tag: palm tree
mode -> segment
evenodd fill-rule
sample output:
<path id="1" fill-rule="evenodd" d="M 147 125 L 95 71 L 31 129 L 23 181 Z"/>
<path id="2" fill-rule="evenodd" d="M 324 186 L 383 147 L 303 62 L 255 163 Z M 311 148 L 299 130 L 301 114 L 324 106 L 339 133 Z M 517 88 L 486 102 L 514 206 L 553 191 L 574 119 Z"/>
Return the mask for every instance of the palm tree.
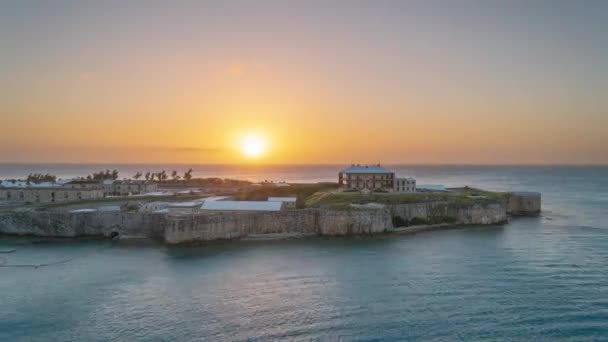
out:
<path id="1" fill-rule="evenodd" d="M 140 177 L 141 179 L 142 173 L 138 171 L 138 173 L 137 171 L 133 177 L 135 180 L 138 180 Z"/>
<path id="2" fill-rule="evenodd" d="M 184 179 L 189 181 L 190 180 L 192 179 L 192 170 L 193 172 L 192 168 L 189 168 L 187 172 L 184 173 Z"/>
<path id="3" fill-rule="evenodd" d="M 160 181 L 165 181 L 168 177 L 165 171 L 166 170 L 162 170 L 161 174 L 160 172 L 158 176 L 158 177 Z"/>

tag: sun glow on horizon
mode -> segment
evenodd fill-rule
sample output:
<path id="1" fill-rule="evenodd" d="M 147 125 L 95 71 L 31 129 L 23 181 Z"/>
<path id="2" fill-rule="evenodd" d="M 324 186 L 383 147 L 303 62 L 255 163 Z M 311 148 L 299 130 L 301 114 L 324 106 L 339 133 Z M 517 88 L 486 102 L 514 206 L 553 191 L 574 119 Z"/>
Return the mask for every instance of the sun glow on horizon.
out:
<path id="1" fill-rule="evenodd" d="M 251 158 L 255 158 L 260 156 L 265 153 L 267 148 L 267 144 L 266 140 L 263 136 L 256 134 L 251 133 L 246 135 L 241 139 L 240 146 L 241 152 L 246 156 Z"/>

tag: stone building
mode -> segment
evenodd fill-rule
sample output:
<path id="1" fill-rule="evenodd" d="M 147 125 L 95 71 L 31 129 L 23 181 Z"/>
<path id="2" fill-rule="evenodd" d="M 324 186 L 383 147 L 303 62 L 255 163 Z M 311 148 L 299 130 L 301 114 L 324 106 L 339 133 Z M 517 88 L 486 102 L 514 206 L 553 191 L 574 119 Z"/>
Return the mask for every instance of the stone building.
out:
<path id="1" fill-rule="evenodd" d="M 155 182 L 143 180 L 104 180 L 102 183 L 103 189 L 107 197 L 108 196 L 126 196 L 130 195 L 143 194 L 157 191 L 157 185 Z"/>
<path id="2" fill-rule="evenodd" d="M 416 192 L 415 181 L 413 178 L 396 178 L 395 173 L 379 164 L 376 165 L 354 165 L 339 172 L 339 186 L 347 190 L 355 190 L 365 192 L 370 192 L 374 191 L 381 192 Z"/>
<path id="3" fill-rule="evenodd" d="M 0 187 L 0 201 L 16 202 L 38 204 L 43 204 L 69 202 L 74 202 L 83 200 L 98 199 L 105 197 L 102 189 L 72 188 L 59 186 L 57 187 Z"/>
<path id="4" fill-rule="evenodd" d="M 122 181 L 108 180 L 104 181 L 80 179 L 76 179 L 62 182 L 50 183 L 33 183 L 21 181 L 5 181 L 0 183 L 0 201 L 31 203 L 38 204 L 50 203 L 71 202 L 83 200 L 98 199 L 111 195 L 118 196 L 124 196 L 138 194 L 142 194 L 156 191 L 157 187 L 156 183 L 143 180 L 126 180 Z"/>
<path id="5" fill-rule="evenodd" d="M 396 178 L 395 181 L 395 186 L 394 191 L 399 192 L 416 192 L 416 181 L 413 177 L 409 177 L 407 178 Z"/>
<path id="6" fill-rule="evenodd" d="M 75 179 L 64 184 L 63 187 L 86 189 L 102 189 L 106 196 L 124 196 L 148 193 L 153 192 L 157 190 L 157 185 L 155 182 L 143 180 L 116 180 L 110 179 L 101 181 L 97 180 Z"/>
<path id="7" fill-rule="evenodd" d="M 103 189 L 101 182 L 98 180 L 75 179 L 74 179 L 63 183 L 62 187 L 64 188 L 81 189 Z"/>

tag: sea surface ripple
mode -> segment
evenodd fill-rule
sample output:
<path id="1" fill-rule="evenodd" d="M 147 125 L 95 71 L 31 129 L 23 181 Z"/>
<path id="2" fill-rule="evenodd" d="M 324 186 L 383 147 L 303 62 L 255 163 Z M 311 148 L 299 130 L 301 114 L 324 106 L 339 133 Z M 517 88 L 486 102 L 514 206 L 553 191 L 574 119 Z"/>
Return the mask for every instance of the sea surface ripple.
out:
<path id="1" fill-rule="evenodd" d="M 606 168 L 544 169 L 514 168 L 508 169 L 452 169 L 450 183 L 469 184 L 475 176 L 487 188 L 515 187 L 543 192 L 545 213 L 541 217 L 516 219 L 505 225 L 473 226 L 407 235 L 343 238 L 309 238 L 300 240 L 235 242 L 192 247 L 169 247 L 151 243 L 115 243 L 94 240 L 72 241 L 6 237 L 0 238 L 0 249 L 16 248 L 14 253 L 0 255 L 6 264 L 38 264 L 69 260 L 49 267 L 31 268 L 0 268 L 0 341 L 308 341 L 312 340 L 347 341 L 604 341 L 608 340 L 608 214 Z M 450 168 L 434 170 L 436 175 L 449 174 Z"/>

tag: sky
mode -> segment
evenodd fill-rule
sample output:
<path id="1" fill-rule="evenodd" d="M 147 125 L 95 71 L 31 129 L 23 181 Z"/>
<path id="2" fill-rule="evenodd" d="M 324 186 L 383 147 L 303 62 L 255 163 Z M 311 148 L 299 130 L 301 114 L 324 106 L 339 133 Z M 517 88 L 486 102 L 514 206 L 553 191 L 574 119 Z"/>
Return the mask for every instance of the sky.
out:
<path id="1" fill-rule="evenodd" d="M 608 164 L 608 1 L 500 1 L 496 0 L 366 1 L 66 1 L 0 0 L 0 162 L 141 163 L 289 163 L 536 164 Z M 260 153 L 252 156 L 242 142 L 256 136 Z"/>

